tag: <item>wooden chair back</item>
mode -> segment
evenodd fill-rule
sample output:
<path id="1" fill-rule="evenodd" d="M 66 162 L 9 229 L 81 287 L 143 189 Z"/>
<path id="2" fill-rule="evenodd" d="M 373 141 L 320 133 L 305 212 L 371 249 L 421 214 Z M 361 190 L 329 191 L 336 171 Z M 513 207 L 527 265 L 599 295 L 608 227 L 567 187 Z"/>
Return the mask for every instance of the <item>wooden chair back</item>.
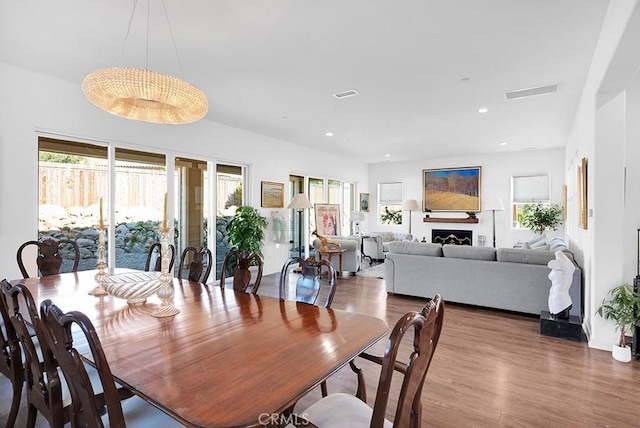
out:
<path id="1" fill-rule="evenodd" d="M 239 252 L 232 249 L 225 257 L 222 265 L 220 282 L 220 286 L 224 289 L 227 269 L 233 267 L 233 290 L 246 292 L 251 282 L 251 273 L 249 269 L 252 260 L 255 261 L 258 271 L 253 285 L 251 289 L 252 294 L 256 294 L 260 284 L 263 273 L 263 262 L 261 256 L 255 253 Z"/>
<path id="2" fill-rule="evenodd" d="M 24 367 L 22 361 L 22 353 L 18 338 L 9 316 L 9 310 L 4 293 L 0 291 L 0 319 L 3 323 L 0 327 L 0 374 L 8 378 L 13 388 L 12 400 L 6 426 L 10 427 L 14 426 L 19 409 L 24 381 Z M 10 284 L 4 279 L 1 286 L 3 288 L 10 287 Z"/>
<path id="3" fill-rule="evenodd" d="M 150 246 L 148 255 L 146 260 L 145 267 L 145 271 L 153 271 L 160 272 L 162 268 L 161 242 L 155 242 Z M 168 247 L 170 259 L 168 269 L 170 273 L 173 271 L 173 267 L 175 262 L 176 254 L 176 250 L 174 244 L 168 244 Z M 153 267 L 151 266 L 152 258 L 157 254 Z"/>
<path id="4" fill-rule="evenodd" d="M 280 299 L 286 299 L 286 292 L 287 276 L 290 270 L 290 266 L 297 264 L 301 267 L 301 275 L 296 282 L 296 301 L 315 305 L 319 294 L 322 281 L 320 279 L 321 269 L 324 265 L 328 270 L 328 284 L 329 288 L 326 300 L 323 306 L 327 308 L 330 307 L 336 291 L 336 281 L 337 277 L 336 272 L 332 264 L 326 260 L 316 260 L 312 256 L 306 260 L 298 257 L 294 257 L 288 259 L 285 263 L 280 274 L 279 287 L 279 295 Z"/>
<path id="5" fill-rule="evenodd" d="M 37 306 L 29 290 L 22 284 L 12 285 L 6 281 L 2 281 L 2 291 L 8 310 L 9 320 L 24 351 L 24 366 L 26 394 L 28 405 L 27 426 L 32 426 L 39 411 L 52 427 L 61 427 L 65 422 L 65 412 L 63 408 L 61 385 L 56 362 L 43 334 Z M 35 331 L 37 342 L 32 339 L 33 331 L 27 327 L 27 319 Z M 22 312 L 22 308 L 26 308 L 26 314 Z"/>
<path id="6" fill-rule="evenodd" d="M 90 320 L 82 312 L 72 311 L 65 314 L 48 299 L 41 303 L 40 314 L 48 346 L 52 351 L 66 379 L 71 397 L 71 408 L 70 417 L 72 426 L 103 427 L 101 416 L 105 403 L 110 427 L 125 427 L 125 420 L 120 402 L 121 399 L 102 347 L 94 327 Z M 93 357 L 103 390 L 103 395 L 96 395 L 80 353 L 74 347 L 72 329 L 72 324 L 76 324 L 84 335 Z"/>
<path id="7" fill-rule="evenodd" d="M 39 272 L 43 276 L 52 275 L 60 273 L 60 269 L 63 261 L 62 256 L 60 252 L 61 248 L 67 245 L 72 247 L 74 251 L 74 261 L 70 272 L 77 272 L 80 258 L 80 251 L 76 242 L 72 240 L 68 239 L 57 240 L 53 239 L 47 239 L 43 241 L 28 241 L 24 243 L 18 248 L 17 255 L 17 262 L 24 279 L 30 277 L 24 265 L 22 253 L 25 248 L 30 245 L 34 245 L 38 247 L 38 255 L 36 260 Z"/>
<path id="8" fill-rule="evenodd" d="M 181 254 L 178 277 L 182 279 L 182 270 L 186 267 L 188 270 L 188 280 L 201 283 L 206 283 L 212 269 L 213 261 L 211 251 L 205 247 L 200 246 L 198 247 L 188 247 L 183 250 Z M 189 253 L 192 257 L 187 267 L 185 264 Z"/>
<path id="9" fill-rule="evenodd" d="M 359 356 L 381 365 L 381 369 L 370 427 L 383 426 L 387 409 L 390 388 L 394 372 L 403 373 L 402 383 L 394 418 L 393 427 L 411 427 L 416 428 L 420 426 L 422 409 L 421 394 L 426 375 L 438 342 L 443 323 L 444 311 L 444 303 L 440 295 L 436 295 L 420 312 L 409 312 L 399 319 L 392 330 L 386 346 L 384 355 L 379 357 L 364 353 Z M 407 364 L 396 360 L 404 334 L 413 328 L 414 333 L 413 338 L 413 349 Z M 362 372 L 352 361 L 351 366 L 358 375 L 358 385 L 357 396 L 366 402 L 366 389 Z"/>

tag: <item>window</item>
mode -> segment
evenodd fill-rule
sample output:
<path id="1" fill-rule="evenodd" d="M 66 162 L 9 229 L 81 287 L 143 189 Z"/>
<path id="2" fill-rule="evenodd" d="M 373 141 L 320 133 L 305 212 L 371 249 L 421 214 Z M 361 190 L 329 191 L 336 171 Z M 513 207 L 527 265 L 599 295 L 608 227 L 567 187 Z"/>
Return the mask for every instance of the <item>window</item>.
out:
<path id="1" fill-rule="evenodd" d="M 56 239 L 84 239 L 85 244 L 82 248 L 87 250 L 80 259 L 79 270 L 95 269 L 97 261 L 97 235 L 99 201 L 102 196 L 105 202 L 105 210 L 108 210 L 108 148 L 95 145 L 62 141 L 39 137 L 39 182 L 38 239 L 42 240 L 52 237 Z M 64 253 L 61 272 L 69 272 L 72 266 L 72 257 Z"/>
<path id="2" fill-rule="evenodd" d="M 518 229 L 522 228 L 521 224 L 519 220 L 523 206 L 527 204 L 536 203 L 550 204 L 550 181 L 548 175 L 539 175 L 537 176 L 512 176 L 511 183 L 512 227 Z"/>
<path id="3" fill-rule="evenodd" d="M 393 183 L 378 183 L 378 224 L 402 225 L 402 182 L 395 182 Z"/>
<path id="4" fill-rule="evenodd" d="M 324 186 L 324 179 L 318 178 L 309 178 L 308 185 L 309 190 L 308 195 L 309 200 L 312 205 L 327 203 L 325 199 Z M 313 215 L 313 209 L 311 212 L 309 219 L 309 232 L 316 230 L 315 215 Z"/>

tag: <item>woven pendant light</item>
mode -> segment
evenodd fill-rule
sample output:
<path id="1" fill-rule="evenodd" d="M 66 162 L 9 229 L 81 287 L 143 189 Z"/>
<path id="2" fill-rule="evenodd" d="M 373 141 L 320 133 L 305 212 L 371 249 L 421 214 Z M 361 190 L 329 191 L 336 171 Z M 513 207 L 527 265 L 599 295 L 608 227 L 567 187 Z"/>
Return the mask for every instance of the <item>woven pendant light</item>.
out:
<path id="1" fill-rule="evenodd" d="M 202 91 L 190 84 L 174 77 L 147 70 L 128 68 L 105 68 L 89 73 L 83 80 L 82 89 L 85 96 L 92 104 L 103 110 L 120 117 L 152 123 L 173 124 L 191 123 L 201 119 L 207 114 L 208 108 L 207 98 Z"/>
<path id="2" fill-rule="evenodd" d="M 93 105 L 109 113 L 126 118 L 145 122 L 165 124 L 181 124 L 194 122 L 203 118 L 208 113 L 208 103 L 205 94 L 199 89 L 183 80 L 171 76 L 148 70 L 145 65 L 145 69 L 115 67 L 99 69 L 88 74 L 83 80 L 82 89 L 85 96 Z M 180 70 L 182 70 L 164 1 L 161 1 Z M 146 57 L 148 61 L 149 19 L 150 10 L 148 1 L 147 6 L 147 50 Z M 127 33 L 128 37 L 138 0 L 134 0 L 134 6 Z"/>

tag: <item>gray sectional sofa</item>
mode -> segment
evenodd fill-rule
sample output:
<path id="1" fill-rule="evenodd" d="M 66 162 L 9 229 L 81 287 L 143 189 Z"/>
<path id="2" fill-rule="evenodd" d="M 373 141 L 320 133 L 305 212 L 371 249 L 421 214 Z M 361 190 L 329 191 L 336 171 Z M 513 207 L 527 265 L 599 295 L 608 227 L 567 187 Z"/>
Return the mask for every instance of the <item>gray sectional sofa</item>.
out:
<path id="1" fill-rule="evenodd" d="M 551 283 L 548 277 L 550 270 L 546 264 L 555 258 L 555 252 L 546 250 L 484 247 L 433 244 L 417 242 L 391 242 L 385 261 L 385 280 L 388 293 L 432 298 L 437 292 L 447 301 L 539 315 L 544 310 L 548 310 L 548 300 Z M 571 315 L 581 316 L 581 270 L 577 265 L 569 292 L 572 300 Z M 573 254 L 565 247 L 564 251 L 573 261 Z"/>

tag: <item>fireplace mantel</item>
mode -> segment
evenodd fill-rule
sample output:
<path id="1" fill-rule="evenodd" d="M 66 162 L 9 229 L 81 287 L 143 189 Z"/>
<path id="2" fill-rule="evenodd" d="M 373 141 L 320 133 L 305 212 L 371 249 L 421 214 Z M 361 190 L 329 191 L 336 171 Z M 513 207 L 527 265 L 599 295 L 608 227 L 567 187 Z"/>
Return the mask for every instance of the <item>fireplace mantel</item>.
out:
<path id="1" fill-rule="evenodd" d="M 478 219 L 476 218 L 439 218 L 427 217 L 422 221 L 426 222 L 441 223 L 478 223 Z"/>

